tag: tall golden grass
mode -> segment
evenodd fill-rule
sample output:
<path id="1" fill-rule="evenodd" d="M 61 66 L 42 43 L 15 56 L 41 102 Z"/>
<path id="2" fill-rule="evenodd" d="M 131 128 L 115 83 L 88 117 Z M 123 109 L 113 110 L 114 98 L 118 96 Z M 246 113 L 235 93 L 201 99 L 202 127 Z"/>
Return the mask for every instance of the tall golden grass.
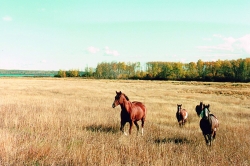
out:
<path id="1" fill-rule="evenodd" d="M 167 81 L 153 81 L 105 80 L 65 79 L 47 78 L 0 78 L 0 85 L 1 98 L 0 103 L 0 165 L 151 165 L 246 165 L 250 165 L 250 129 L 249 125 L 250 119 L 250 84 L 230 83 L 175 82 Z M 144 131 L 144 136 L 137 135 L 135 125 L 130 136 L 125 136 L 119 131 L 120 125 L 120 107 L 114 109 L 111 107 L 115 94 L 115 90 L 124 92 L 129 97 L 131 101 L 136 100 L 145 103 L 148 111 Z M 211 147 L 206 146 L 204 138 L 199 127 L 200 118 L 196 115 L 195 107 L 201 101 L 210 105 L 211 112 L 218 117 L 220 124 L 216 139 Z M 181 129 L 175 117 L 176 109 L 176 104 L 181 104 L 189 113 L 189 122 Z M 124 130 L 129 130 L 127 124 Z"/>

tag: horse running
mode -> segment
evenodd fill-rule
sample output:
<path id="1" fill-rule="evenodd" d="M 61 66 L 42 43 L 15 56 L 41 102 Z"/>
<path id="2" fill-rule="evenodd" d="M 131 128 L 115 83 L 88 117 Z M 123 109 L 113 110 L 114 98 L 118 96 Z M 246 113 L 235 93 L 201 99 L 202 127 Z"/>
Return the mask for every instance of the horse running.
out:
<path id="1" fill-rule="evenodd" d="M 204 104 L 203 106 L 204 108 L 201 112 L 200 116 L 203 118 L 200 121 L 200 127 L 201 129 L 206 142 L 206 144 L 211 146 L 213 140 L 215 139 L 216 135 L 217 128 L 219 127 L 219 123 L 217 118 L 212 114 L 210 114 L 209 106 L 210 106 L 209 104 L 207 105 Z"/>
<path id="2" fill-rule="evenodd" d="M 119 105 L 120 105 L 121 109 L 121 125 L 120 130 L 126 135 L 127 135 L 125 131 L 124 132 L 124 127 L 127 121 L 130 125 L 129 132 L 129 134 L 131 134 L 131 130 L 134 122 L 137 128 L 137 134 L 139 131 L 139 126 L 137 122 L 137 121 L 141 120 L 141 125 L 142 129 L 141 131 L 143 136 L 143 129 L 146 116 L 146 108 L 144 104 L 136 101 L 130 102 L 128 97 L 123 93 L 121 91 L 119 92 L 116 91 L 116 94 L 115 99 L 112 105 L 113 109 L 114 108 Z"/>
<path id="3" fill-rule="evenodd" d="M 200 105 L 197 105 L 195 110 L 196 110 L 197 115 L 200 116 L 201 112 L 203 109 L 203 102 L 200 102 Z"/>
<path id="4" fill-rule="evenodd" d="M 182 109 L 181 106 L 182 108 L 182 104 L 177 104 L 177 108 L 176 117 L 180 127 L 182 126 L 186 123 L 188 115 L 188 111 L 187 113 L 186 109 Z"/>

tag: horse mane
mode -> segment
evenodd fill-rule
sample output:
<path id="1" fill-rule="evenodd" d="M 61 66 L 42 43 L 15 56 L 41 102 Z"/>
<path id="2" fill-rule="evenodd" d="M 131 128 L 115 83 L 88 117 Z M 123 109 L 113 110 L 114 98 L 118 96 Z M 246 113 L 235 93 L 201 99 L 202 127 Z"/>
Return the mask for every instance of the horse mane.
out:
<path id="1" fill-rule="evenodd" d="M 128 96 L 126 96 L 123 92 L 123 94 L 125 97 L 128 102 L 129 100 Z"/>
<path id="2" fill-rule="evenodd" d="M 129 100 L 130 99 L 126 96 L 127 95 L 121 92 L 122 91 L 118 92 L 116 90 L 116 92 L 119 97 L 119 99 L 121 95 L 125 95 L 123 96 L 125 97 L 128 102 Z"/>

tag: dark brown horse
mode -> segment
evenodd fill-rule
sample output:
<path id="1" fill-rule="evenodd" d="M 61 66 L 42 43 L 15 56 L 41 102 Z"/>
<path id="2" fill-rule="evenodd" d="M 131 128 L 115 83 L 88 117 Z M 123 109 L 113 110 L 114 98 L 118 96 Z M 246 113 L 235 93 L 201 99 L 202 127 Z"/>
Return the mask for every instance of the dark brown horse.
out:
<path id="1" fill-rule="evenodd" d="M 196 108 L 196 112 L 199 117 L 203 108 L 203 102 L 200 102 L 200 105 L 197 105 Z"/>
<path id="2" fill-rule="evenodd" d="M 203 107 L 204 107 L 200 115 L 203 118 L 200 121 L 200 127 L 201 129 L 206 142 L 206 144 L 211 146 L 213 140 L 215 139 L 216 135 L 217 128 L 219 127 L 219 122 L 217 118 L 212 114 L 210 114 L 209 106 L 210 106 L 209 104 L 207 105 L 204 104 Z"/>
<path id="3" fill-rule="evenodd" d="M 139 126 L 137 122 L 137 121 L 141 120 L 142 132 L 142 136 L 143 134 L 143 129 L 146 116 L 146 108 L 144 104 L 140 102 L 134 101 L 135 102 L 130 102 L 128 97 L 123 93 L 121 91 L 116 93 L 115 99 L 112 105 L 113 109 L 114 108 L 119 105 L 120 105 L 121 109 L 121 125 L 120 130 L 126 135 L 127 135 L 125 131 L 124 133 L 124 124 L 125 126 L 126 122 L 129 122 L 130 126 L 129 130 L 129 134 L 131 134 L 131 130 L 134 122 L 137 128 L 137 134 L 139 131 Z"/>
<path id="4" fill-rule="evenodd" d="M 176 117 L 180 127 L 182 126 L 186 123 L 188 115 L 188 111 L 187 113 L 186 109 L 182 109 L 181 106 L 182 108 L 182 104 L 177 104 L 177 108 Z"/>

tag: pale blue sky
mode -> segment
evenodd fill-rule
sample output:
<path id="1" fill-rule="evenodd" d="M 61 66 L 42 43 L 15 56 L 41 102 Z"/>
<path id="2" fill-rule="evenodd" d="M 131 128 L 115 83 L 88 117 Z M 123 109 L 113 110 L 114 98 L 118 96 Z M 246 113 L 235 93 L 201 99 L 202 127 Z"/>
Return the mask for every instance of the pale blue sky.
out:
<path id="1" fill-rule="evenodd" d="M 139 62 L 143 63 L 151 61 L 192 62 L 197 62 L 198 58 L 204 61 L 227 60 L 250 57 L 250 0 L 244 0 L 153 0 L 77 0 L 68 1 L 56 0 L 8 0 L 0 3 L 0 69 L 58 70 L 61 69 L 67 70 L 74 69 L 84 70 L 86 66 L 92 67 L 96 67 L 98 63 L 105 62 Z"/>

